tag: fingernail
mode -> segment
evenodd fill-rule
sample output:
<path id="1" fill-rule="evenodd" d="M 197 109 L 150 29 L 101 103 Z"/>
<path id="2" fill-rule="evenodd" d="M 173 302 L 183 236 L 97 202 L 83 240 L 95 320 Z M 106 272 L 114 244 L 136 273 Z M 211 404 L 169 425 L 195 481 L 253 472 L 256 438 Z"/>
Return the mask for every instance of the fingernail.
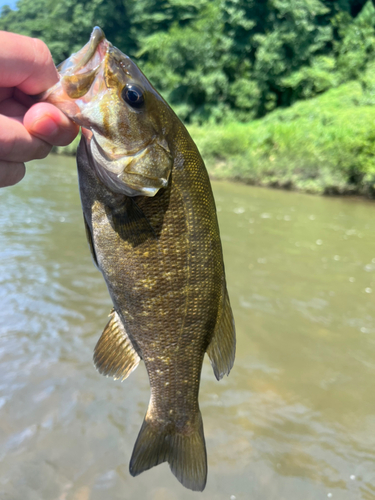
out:
<path id="1" fill-rule="evenodd" d="M 32 134 L 39 135 L 46 137 L 52 136 L 56 135 L 58 131 L 58 127 L 56 123 L 51 118 L 47 117 L 43 117 L 33 123 L 30 131 Z"/>

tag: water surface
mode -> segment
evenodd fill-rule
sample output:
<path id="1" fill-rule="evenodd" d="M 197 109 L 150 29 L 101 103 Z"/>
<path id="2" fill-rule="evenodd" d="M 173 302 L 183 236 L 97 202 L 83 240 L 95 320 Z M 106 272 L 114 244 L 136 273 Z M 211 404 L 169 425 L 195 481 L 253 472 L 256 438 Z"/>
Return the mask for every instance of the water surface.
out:
<path id="1" fill-rule="evenodd" d="M 101 275 L 93 265 L 84 234 L 74 160 L 53 156 L 29 165 L 27 178 L 14 188 L 0 189 L 0 498 L 8 500 L 99 500 L 107 499 L 186 500 L 197 498 L 219 500 L 375 499 L 375 204 L 361 200 L 324 198 L 220 182 L 213 184 L 219 215 L 229 290 L 237 326 L 238 348 L 236 363 L 229 377 L 217 383 L 207 359 L 203 371 L 200 398 L 208 451 L 209 473 L 206 490 L 200 495 L 182 488 L 165 463 L 133 479 L 127 471 L 130 455 L 147 407 L 150 389 L 143 364 L 124 383 L 115 382 L 98 374 L 92 364 L 92 351 L 107 320 L 111 303 Z"/>

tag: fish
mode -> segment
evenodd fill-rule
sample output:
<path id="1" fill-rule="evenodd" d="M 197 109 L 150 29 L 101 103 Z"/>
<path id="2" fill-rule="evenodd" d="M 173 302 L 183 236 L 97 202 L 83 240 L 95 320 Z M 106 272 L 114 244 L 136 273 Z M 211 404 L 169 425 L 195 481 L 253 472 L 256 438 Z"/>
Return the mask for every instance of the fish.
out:
<path id="1" fill-rule="evenodd" d="M 94 262 L 104 277 L 113 305 L 108 322 L 94 350 L 94 363 L 100 374 L 124 381 L 143 359 L 147 370 L 151 391 L 149 405 L 132 453 L 129 469 L 131 475 L 135 476 L 163 462 L 168 462 L 172 472 L 183 486 L 194 491 L 204 491 L 207 478 L 207 457 L 202 418 L 198 401 L 202 365 L 205 353 L 209 356 L 217 380 L 230 373 L 234 362 L 236 341 L 234 321 L 227 289 L 221 242 L 214 199 L 208 175 L 202 157 L 184 125 L 134 62 L 108 41 L 100 27 L 95 27 L 87 44 L 58 66 L 59 82 L 41 96 L 41 100 L 54 104 L 82 128 L 82 136 L 77 152 L 78 177 L 85 229 Z"/>

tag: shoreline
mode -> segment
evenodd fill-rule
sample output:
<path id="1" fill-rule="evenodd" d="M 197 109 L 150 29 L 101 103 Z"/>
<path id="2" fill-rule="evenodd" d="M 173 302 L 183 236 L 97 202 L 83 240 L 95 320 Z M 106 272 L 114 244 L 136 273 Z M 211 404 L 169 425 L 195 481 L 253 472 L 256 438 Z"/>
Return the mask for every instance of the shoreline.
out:
<path id="1" fill-rule="evenodd" d="M 235 121 L 218 124 L 187 125 L 188 130 L 204 160 L 210 177 L 217 180 L 224 179 L 251 185 L 329 196 L 354 196 L 375 200 L 375 98 L 362 88 L 358 81 L 351 81 L 311 99 L 297 102 L 288 108 L 278 109 L 262 118 L 245 123 Z M 53 153 L 73 155 L 79 142 L 79 136 L 72 144 L 64 148 L 54 148 Z"/>
<path id="2" fill-rule="evenodd" d="M 288 184 L 288 185 L 276 182 L 269 182 L 255 181 L 247 179 L 242 179 L 234 177 L 230 177 L 226 178 L 213 176 L 208 172 L 211 181 L 220 182 L 229 182 L 241 184 L 249 186 L 273 190 L 280 190 L 316 196 L 336 198 L 346 198 L 364 200 L 371 202 L 375 202 L 375 196 L 370 196 L 348 186 L 348 190 L 344 190 L 340 187 L 332 186 L 321 192 L 299 188 Z"/>
<path id="3" fill-rule="evenodd" d="M 282 179 L 274 180 L 243 178 L 236 176 L 218 176 L 211 172 L 209 168 L 207 168 L 210 180 L 221 182 L 229 182 L 238 183 L 250 186 L 287 191 L 298 193 L 302 193 L 315 196 L 356 198 L 371 201 L 375 201 L 375 191 L 369 192 L 365 190 L 361 190 L 358 186 L 344 185 L 333 185 L 327 186 L 321 189 L 299 187 L 288 180 L 286 181 Z"/>
<path id="4" fill-rule="evenodd" d="M 247 177 L 242 177 L 234 175 L 224 175 L 215 173 L 216 167 L 223 168 L 223 162 L 217 162 L 216 166 L 206 162 L 206 167 L 211 181 L 224 182 L 230 182 L 242 184 L 250 186 L 287 191 L 298 193 L 302 193 L 315 196 L 357 198 L 362 200 L 375 201 L 375 189 L 369 193 L 361 191 L 360 186 L 344 185 L 340 184 L 327 186 L 323 188 L 301 187 L 295 184 L 290 180 L 272 178 L 272 180 L 266 178 L 262 179 Z M 74 152 L 64 153 L 60 147 L 60 151 L 53 150 L 51 154 L 56 155 L 60 157 L 64 156 L 70 158 L 75 156 Z"/>

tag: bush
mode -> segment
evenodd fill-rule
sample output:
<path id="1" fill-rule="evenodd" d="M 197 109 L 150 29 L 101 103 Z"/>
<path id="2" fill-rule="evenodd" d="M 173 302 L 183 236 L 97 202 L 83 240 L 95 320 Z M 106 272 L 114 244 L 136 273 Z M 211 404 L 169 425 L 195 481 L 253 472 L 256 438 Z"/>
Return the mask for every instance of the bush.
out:
<path id="1" fill-rule="evenodd" d="M 295 104 L 288 109 L 276 110 L 265 117 L 245 124 L 229 123 L 217 126 L 193 127 L 189 128 L 206 162 L 211 175 L 218 178 L 232 178 L 255 184 L 279 186 L 319 193 L 359 193 L 375 197 L 375 112 L 374 99 L 375 75 L 371 68 L 364 77 L 367 81 L 367 89 L 356 80 L 331 90 L 318 97 Z"/>

